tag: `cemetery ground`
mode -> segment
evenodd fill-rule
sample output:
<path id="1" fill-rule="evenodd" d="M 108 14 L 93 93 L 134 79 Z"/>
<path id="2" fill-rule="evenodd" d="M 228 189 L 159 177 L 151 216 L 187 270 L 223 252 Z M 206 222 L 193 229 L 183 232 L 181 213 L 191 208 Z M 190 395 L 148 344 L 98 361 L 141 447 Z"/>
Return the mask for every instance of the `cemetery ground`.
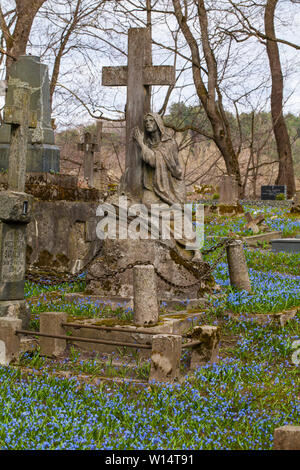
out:
<path id="1" fill-rule="evenodd" d="M 300 339 L 300 254 L 272 253 L 268 244 L 262 242 L 257 247 L 245 249 L 253 293 L 239 292 L 230 287 L 226 258 L 221 259 L 214 273 L 217 284 L 222 287 L 215 295 L 209 296 L 203 309 L 203 324 L 218 325 L 221 329 L 219 363 L 200 367 L 194 371 L 187 372 L 188 352 L 183 353 L 181 363 L 182 381 L 172 384 L 147 383 L 150 365 L 136 354 L 129 357 L 123 348 L 116 348 L 114 355 L 108 356 L 80 351 L 71 346 L 68 354 L 56 359 L 42 358 L 37 347 L 25 352 L 17 362 L 8 367 L 0 367 L 0 449 L 149 449 L 265 450 L 272 449 L 274 429 L 283 425 L 300 425 L 300 367 L 292 359 L 294 342 Z M 116 308 L 88 298 L 71 298 L 66 294 L 85 290 L 84 274 L 77 282 L 49 286 L 41 280 L 39 284 L 26 282 L 26 298 L 31 310 L 31 328 L 38 330 L 40 312 L 63 311 L 69 314 L 69 320 L 91 318 L 98 322 L 109 317 L 112 325 L 125 323 L 132 318 L 132 310 L 121 305 Z M 284 238 L 300 234 L 300 218 L 290 216 L 288 208 L 258 207 L 244 208 L 253 214 L 264 212 L 269 230 L 282 230 Z M 211 215 L 205 225 L 206 239 L 204 249 L 217 243 L 219 237 L 231 235 L 249 235 L 243 228 L 245 217 L 215 217 Z M 293 311 L 295 315 L 283 325 L 274 314 Z M 177 305 L 173 314 L 181 315 L 179 311 L 189 309 L 188 302 Z M 213 262 L 218 252 L 206 256 L 206 261 Z M 162 303 L 161 312 L 166 308 Z"/>

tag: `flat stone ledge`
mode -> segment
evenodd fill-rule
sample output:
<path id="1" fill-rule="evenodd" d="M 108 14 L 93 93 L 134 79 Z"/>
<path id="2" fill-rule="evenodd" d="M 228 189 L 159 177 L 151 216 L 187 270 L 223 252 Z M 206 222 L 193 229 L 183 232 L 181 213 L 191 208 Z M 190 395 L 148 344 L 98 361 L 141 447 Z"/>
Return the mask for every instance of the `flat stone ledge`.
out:
<path id="1" fill-rule="evenodd" d="M 95 295 L 91 295 L 76 293 L 67 293 L 64 297 L 68 300 L 85 299 L 90 300 L 95 302 L 97 301 L 104 304 L 110 305 L 112 309 L 122 306 L 133 309 L 133 297 L 125 297 L 113 296 L 107 297 Z M 185 301 L 181 299 L 159 299 L 160 306 L 164 306 L 167 310 L 172 311 L 178 306 L 182 306 L 182 310 L 177 311 L 181 312 L 185 310 L 189 310 L 191 308 L 197 308 L 201 309 L 206 305 L 207 301 L 204 297 L 196 299 L 189 299 Z"/>
<path id="2" fill-rule="evenodd" d="M 250 321 L 254 322 L 258 324 L 265 324 L 269 323 L 274 322 L 280 325 L 280 326 L 284 326 L 286 323 L 294 318 L 300 310 L 300 308 L 296 308 L 294 309 L 288 310 L 284 312 L 265 314 L 238 314 L 227 312 L 228 317 L 238 321 Z"/>

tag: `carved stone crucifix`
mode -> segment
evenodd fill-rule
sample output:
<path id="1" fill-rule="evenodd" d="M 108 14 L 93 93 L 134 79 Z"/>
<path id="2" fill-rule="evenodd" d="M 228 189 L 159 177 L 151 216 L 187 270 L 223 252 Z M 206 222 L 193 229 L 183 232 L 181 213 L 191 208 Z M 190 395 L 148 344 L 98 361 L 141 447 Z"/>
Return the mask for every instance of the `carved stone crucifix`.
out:
<path id="1" fill-rule="evenodd" d="M 142 163 L 136 143 L 131 138 L 133 129 L 137 126 L 143 129 L 143 119 L 145 114 L 150 111 L 150 89 L 151 85 L 173 85 L 175 82 L 175 68 L 171 66 L 152 66 L 151 47 L 151 36 L 150 29 L 146 28 L 130 28 L 128 34 L 128 65 L 119 67 L 103 67 L 102 72 L 102 85 L 107 86 L 127 86 L 126 123 L 126 163 L 125 178 L 123 182 L 125 191 L 140 199 L 142 194 Z"/>

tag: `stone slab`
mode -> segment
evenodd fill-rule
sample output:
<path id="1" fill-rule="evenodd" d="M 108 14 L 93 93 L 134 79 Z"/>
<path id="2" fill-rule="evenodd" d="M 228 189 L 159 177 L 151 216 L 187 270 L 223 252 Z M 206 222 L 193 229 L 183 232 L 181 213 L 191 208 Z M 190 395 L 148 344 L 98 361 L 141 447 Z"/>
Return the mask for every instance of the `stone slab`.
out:
<path id="1" fill-rule="evenodd" d="M 81 327 L 80 329 L 73 327 L 66 327 L 64 331 L 70 331 L 72 335 L 81 337 L 108 340 L 133 343 L 149 344 L 153 334 L 169 334 L 182 335 L 189 332 L 202 321 L 204 313 L 187 313 L 189 312 L 171 313 L 164 315 L 160 315 L 158 324 L 156 326 L 146 327 L 150 334 L 139 333 L 139 329 L 144 331 L 145 327 L 134 326 L 131 322 L 124 324 L 115 318 L 82 320 L 75 322 L 79 325 L 89 325 L 108 326 L 132 329 L 132 333 L 109 330 L 94 330 Z M 79 342 L 71 342 L 82 350 L 106 353 L 117 353 L 125 348 L 101 344 L 92 344 Z M 142 349 L 137 352 L 142 357 L 150 357 L 151 351 Z M 125 352 L 136 353 L 137 349 L 133 348 L 127 347 Z"/>
<path id="2" fill-rule="evenodd" d="M 239 314 L 228 312 L 227 315 L 231 318 L 238 321 L 250 321 L 259 324 L 264 324 L 274 322 L 280 325 L 280 326 L 284 326 L 287 322 L 291 320 L 297 315 L 298 309 L 296 308 L 282 312 L 266 314 L 247 314 L 243 313 Z"/>
<path id="3" fill-rule="evenodd" d="M 107 297 L 95 295 L 88 295 L 77 293 L 66 293 L 65 298 L 69 300 L 86 299 L 94 302 L 99 301 L 97 302 L 109 304 L 113 310 L 121 306 L 128 307 L 133 309 L 133 297 L 119 297 L 115 296 Z M 182 311 L 192 308 L 192 309 L 203 308 L 207 303 L 205 298 L 192 299 L 188 299 L 184 300 L 177 298 L 173 299 L 160 299 L 160 303 L 166 310 L 171 311 L 175 310 L 178 306 L 182 306 Z"/>
<path id="4" fill-rule="evenodd" d="M 264 242 L 262 241 L 269 242 L 276 239 L 277 239 L 282 235 L 282 231 L 273 231 L 275 232 L 270 232 L 262 233 L 258 235 L 255 235 L 247 237 L 243 237 L 243 240 L 250 246 L 256 246 L 256 243 L 259 241 Z"/>
<path id="5" fill-rule="evenodd" d="M 276 253 L 279 252 L 296 253 L 300 253 L 300 239 L 294 238 L 286 238 L 284 239 L 275 239 L 271 241 L 272 245 L 272 251 Z"/>

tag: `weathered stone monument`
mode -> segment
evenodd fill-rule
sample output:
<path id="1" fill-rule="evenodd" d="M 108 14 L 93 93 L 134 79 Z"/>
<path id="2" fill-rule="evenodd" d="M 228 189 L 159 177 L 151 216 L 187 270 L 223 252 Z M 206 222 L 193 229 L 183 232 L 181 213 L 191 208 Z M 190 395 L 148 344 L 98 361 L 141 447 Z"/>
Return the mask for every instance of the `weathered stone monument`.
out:
<path id="1" fill-rule="evenodd" d="M 22 319 L 23 327 L 28 323 L 29 316 L 24 299 L 24 286 L 26 255 L 26 225 L 30 220 L 32 197 L 24 192 L 25 188 L 27 143 L 29 127 L 36 128 L 37 123 L 36 114 L 30 110 L 31 89 L 27 83 L 19 81 L 8 84 L 9 105 L 4 108 L 4 122 L 11 127 L 11 139 L 9 151 L 8 186 L 8 191 L 0 192 L 0 316 L 17 317 Z"/>
<path id="2" fill-rule="evenodd" d="M 221 216 L 224 215 L 224 216 L 228 215 L 229 216 L 234 215 L 243 214 L 243 210 L 242 206 L 238 202 L 239 198 L 238 191 L 238 184 L 235 178 L 231 175 L 226 175 L 221 178 L 219 189 L 219 193 L 220 197 L 218 203 L 217 210 L 217 214 Z"/>
<path id="3" fill-rule="evenodd" d="M 149 213 L 152 203 L 165 204 L 168 210 L 174 203 L 182 207 L 185 202 L 185 185 L 178 153 L 178 148 L 174 135 L 166 131 L 161 116 L 150 112 L 150 85 L 172 85 L 175 80 L 175 69 L 169 66 L 155 67 L 151 65 L 151 41 L 149 29 L 129 29 L 128 46 L 128 67 L 103 67 L 102 83 L 107 86 L 127 86 L 126 125 L 126 169 L 122 178 L 120 192 L 128 198 L 129 212 L 133 210 L 135 203 L 142 203 Z M 171 228 L 171 239 L 164 243 L 162 234 L 156 239 L 122 236 L 104 239 L 102 254 L 89 268 L 87 292 L 109 298 L 116 296 L 133 297 L 133 282 L 132 271 L 124 269 L 138 261 L 150 262 L 154 265 L 158 279 L 158 298 L 176 299 L 197 298 L 215 283 L 210 273 L 208 264 L 201 262 L 199 251 L 186 249 L 186 240 L 176 238 L 174 224 Z M 116 196 L 105 201 L 112 205 L 117 217 L 119 229 L 121 219 L 120 215 L 126 209 L 120 205 L 120 199 Z M 112 278 L 104 279 L 112 271 L 121 269 L 122 273 L 116 275 Z"/>
<path id="4" fill-rule="evenodd" d="M 14 90 L 18 87 L 20 83 L 27 83 L 31 91 L 30 98 L 30 107 L 36 114 L 36 126 L 28 134 L 28 139 L 26 172 L 48 172 L 50 171 L 59 172 L 60 164 L 60 152 L 54 141 L 54 133 L 51 122 L 50 99 L 50 93 L 48 73 L 48 67 L 40 62 L 39 57 L 33 56 L 21 56 L 11 67 L 6 96 L 6 106 L 7 110 L 14 105 Z M 0 127 L 0 169 L 4 170 L 8 169 L 8 162 L 10 153 L 11 131 L 10 125 L 6 123 Z"/>
<path id="5" fill-rule="evenodd" d="M 219 199 L 220 204 L 226 204 L 233 205 L 237 203 L 238 201 L 238 185 L 236 180 L 230 175 L 226 175 L 221 178 L 220 184 L 219 191 L 220 198 Z"/>

